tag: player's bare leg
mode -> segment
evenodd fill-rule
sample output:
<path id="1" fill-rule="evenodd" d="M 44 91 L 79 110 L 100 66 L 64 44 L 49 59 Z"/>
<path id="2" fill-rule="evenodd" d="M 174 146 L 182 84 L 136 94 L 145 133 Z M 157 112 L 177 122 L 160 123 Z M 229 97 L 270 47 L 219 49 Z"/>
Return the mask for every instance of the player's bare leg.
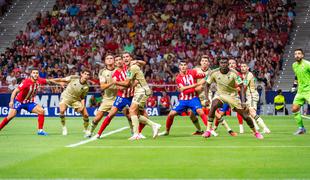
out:
<path id="1" fill-rule="evenodd" d="M 212 103 L 208 117 L 208 123 L 207 128 L 205 132 L 202 136 L 206 138 L 209 138 L 211 136 L 211 132 L 213 123 L 215 117 L 215 113 L 217 109 L 223 106 L 222 100 L 221 102 L 219 99 L 214 99 L 212 102 Z"/>
<path id="2" fill-rule="evenodd" d="M 271 132 L 267 126 L 264 122 L 264 121 L 260 116 L 256 114 L 256 110 L 252 107 L 249 108 L 249 113 L 254 122 L 258 122 L 257 123 L 262 129 L 263 127 L 263 133 L 267 133 L 267 134 L 271 133 Z"/>
<path id="3" fill-rule="evenodd" d="M 15 109 L 10 108 L 9 112 L 7 117 L 4 118 L 0 124 L 0 132 L 17 114 L 17 110 Z"/>
<path id="4" fill-rule="evenodd" d="M 253 133 L 257 139 L 262 139 L 264 138 L 256 129 L 253 123 L 253 121 L 249 115 L 249 114 L 246 110 L 242 109 L 240 109 L 234 108 L 234 110 L 240 114 L 247 123 L 248 125 L 251 129 Z"/>
<path id="5" fill-rule="evenodd" d="M 203 131 L 202 130 L 198 119 L 192 111 L 190 111 L 190 118 L 192 122 L 196 128 L 196 131 L 191 134 L 193 135 L 202 135 L 203 133 Z"/>
<path id="6" fill-rule="evenodd" d="M 44 121 L 44 112 L 45 112 L 43 108 L 39 105 L 36 105 L 34 109 L 33 108 L 32 113 L 38 114 L 38 133 L 36 134 L 46 136 L 47 134 L 47 133 L 43 131 Z"/>
<path id="7" fill-rule="evenodd" d="M 68 106 L 64 103 L 60 103 L 59 105 L 60 113 L 60 117 L 62 128 L 62 135 L 67 135 L 68 133 L 65 120 L 65 112 Z"/>

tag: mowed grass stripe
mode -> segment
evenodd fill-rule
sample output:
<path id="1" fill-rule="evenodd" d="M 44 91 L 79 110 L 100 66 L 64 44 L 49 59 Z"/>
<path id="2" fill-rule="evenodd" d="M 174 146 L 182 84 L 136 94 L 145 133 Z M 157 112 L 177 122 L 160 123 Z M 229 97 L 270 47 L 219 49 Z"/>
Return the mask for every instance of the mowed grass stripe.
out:
<path id="1" fill-rule="evenodd" d="M 219 130 L 220 136 L 208 139 L 190 135 L 195 130 L 188 117 L 176 117 L 172 129 L 171 134 L 167 137 L 160 137 L 155 140 L 151 138 L 151 128 L 147 127 L 142 132 L 148 139 L 132 142 L 127 140 L 130 135 L 130 131 L 123 131 L 76 148 L 65 148 L 66 145 L 84 140 L 82 130 L 82 118 L 73 119 L 68 121 L 69 135 L 65 137 L 61 136 L 61 127 L 58 118 L 47 118 L 46 127 L 51 136 L 45 137 L 38 137 L 30 131 L 35 130 L 36 122 L 17 121 L 12 126 L 0 132 L 0 146 L 2 153 L 0 157 L 0 178 L 29 179 L 119 179 L 154 179 L 165 179 L 169 180 L 180 179 L 287 179 L 296 179 L 309 178 L 310 157 L 309 150 L 310 145 L 309 134 L 298 136 L 291 135 L 298 129 L 292 116 L 284 117 L 270 116 L 265 117 L 265 121 L 272 131 L 263 141 L 255 139 L 246 125 L 246 133 L 237 137 L 230 137 L 222 126 Z M 120 117 L 114 120 L 105 132 L 109 132 L 128 125 L 125 118 Z M 232 129 L 239 130 L 238 123 L 235 117 L 228 117 Z M 150 117 L 164 126 L 166 117 Z M 310 127 L 310 121 L 304 120 L 305 127 Z"/>

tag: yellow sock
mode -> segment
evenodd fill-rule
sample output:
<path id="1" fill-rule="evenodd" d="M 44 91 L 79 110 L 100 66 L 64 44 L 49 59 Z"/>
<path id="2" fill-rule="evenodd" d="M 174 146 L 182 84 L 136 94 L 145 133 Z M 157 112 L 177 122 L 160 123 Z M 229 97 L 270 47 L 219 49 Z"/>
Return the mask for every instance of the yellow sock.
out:
<path id="1" fill-rule="evenodd" d="M 151 126 L 155 125 L 155 123 L 149 119 L 144 116 L 140 115 L 142 116 L 139 116 L 139 119 L 141 123 Z"/>
<path id="2" fill-rule="evenodd" d="M 133 127 L 133 132 L 134 134 L 138 134 L 138 132 L 139 120 L 137 115 L 133 115 L 132 117 L 131 115 L 131 119 Z"/>

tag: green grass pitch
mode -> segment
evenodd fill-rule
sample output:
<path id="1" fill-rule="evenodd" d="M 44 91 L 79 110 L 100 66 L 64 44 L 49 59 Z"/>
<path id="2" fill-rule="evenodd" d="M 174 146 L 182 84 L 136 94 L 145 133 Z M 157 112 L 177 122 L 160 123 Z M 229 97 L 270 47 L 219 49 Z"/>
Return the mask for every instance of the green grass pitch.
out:
<path id="1" fill-rule="evenodd" d="M 308 134 L 300 136 L 292 135 L 296 128 L 296 124 L 291 116 L 264 116 L 266 124 L 270 127 L 272 134 L 265 135 L 265 140 L 256 140 L 245 124 L 246 133 L 235 137 L 229 136 L 221 126 L 218 131 L 220 135 L 206 140 L 200 136 L 192 136 L 191 134 L 195 129 L 187 117 L 176 117 L 169 137 L 159 137 L 155 140 L 151 138 L 151 129 L 146 127 L 143 133 L 148 139 L 132 142 L 126 139 L 131 136 L 128 129 L 76 147 L 70 148 L 65 146 L 77 143 L 84 140 L 82 130 L 82 121 L 80 117 L 72 118 L 67 118 L 68 136 L 62 136 L 59 118 L 46 118 L 45 127 L 50 136 L 42 137 L 36 135 L 36 118 L 16 118 L 6 127 L 0 133 L 0 179 L 14 178 L 21 179 L 40 179 L 44 178 L 53 179 L 171 179 L 280 179 L 288 178 L 293 179 L 305 179 L 310 178 L 310 138 Z M 104 133 L 128 126 L 127 120 L 119 117 L 112 121 Z M 236 117 L 228 117 L 228 121 L 232 128 L 238 132 L 239 128 Z M 162 125 L 164 131 L 166 117 L 151 117 Z M 304 120 L 305 126 L 310 128 L 310 120 Z"/>

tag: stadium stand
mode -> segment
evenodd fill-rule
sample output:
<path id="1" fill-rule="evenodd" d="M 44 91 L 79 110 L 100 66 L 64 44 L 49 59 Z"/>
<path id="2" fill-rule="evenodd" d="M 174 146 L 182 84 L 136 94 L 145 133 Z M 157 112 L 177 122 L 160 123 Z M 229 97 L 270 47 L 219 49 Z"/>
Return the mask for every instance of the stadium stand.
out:
<path id="1" fill-rule="evenodd" d="M 145 60 L 148 64 L 144 70 L 147 77 L 151 82 L 166 84 L 171 84 L 174 80 L 175 75 L 178 71 L 177 63 L 180 58 L 188 60 L 191 67 L 198 65 L 198 59 L 203 54 L 209 54 L 213 68 L 218 66 L 217 59 L 222 56 L 235 58 L 238 63 L 247 62 L 259 81 L 265 84 L 266 89 L 271 89 L 282 65 L 282 57 L 285 46 L 289 40 L 289 34 L 292 30 L 294 18 L 294 6 L 281 0 L 247 1 L 216 1 L 160 1 L 128 0 L 97 1 L 75 0 L 57 0 L 51 12 L 39 12 L 35 18 L 28 22 L 24 31 L 20 31 L 11 47 L 6 49 L 1 55 L 0 74 L 1 86 L 8 86 L 10 82 L 5 77 L 9 75 L 16 78 L 18 84 L 26 75 L 31 67 L 40 67 L 40 76 L 45 77 L 61 77 L 76 73 L 84 68 L 90 68 L 94 74 L 92 84 L 98 84 L 97 74 L 102 66 L 102 59 L 107 52 L 118 53 L 124 51 L 133 52 L 137 58 Z M 60 88 L 47 89 L 44 92 L 61 92 Z M 157 82 L 156 78 L 165 81 Z"/>
<path id="2" fill-rule="evenodd" d="M 286 46 L 284 55 L 283 56 L 283 71 L 281 71 L 279 76 L 278 78 L 275 82 L 275 89 L 282 89 L 286 91 L 287 91 L 291 90 L 293 82 L 295 77 L 294 73 L 292 69 L 292 65 L 295 61 L 293 53 L 294 53 L 294 49 L 301 48 L 304 50 L 305 55 L 305 59 L 309 59 L 310 55 L 310 46 L 309 42 L 310 38 L 309 34 L 310 30 L 310 23 L 309 25 L 310 17 L 310 0 L 306 0 L 304 1 L 298 1 L 298 3 L 295 8 L 295 11 L 299 13 L 298 14 L 294 19 L 294 24 L 295 24 L 294 28 L 291 33 L 290 43 Z"/>

